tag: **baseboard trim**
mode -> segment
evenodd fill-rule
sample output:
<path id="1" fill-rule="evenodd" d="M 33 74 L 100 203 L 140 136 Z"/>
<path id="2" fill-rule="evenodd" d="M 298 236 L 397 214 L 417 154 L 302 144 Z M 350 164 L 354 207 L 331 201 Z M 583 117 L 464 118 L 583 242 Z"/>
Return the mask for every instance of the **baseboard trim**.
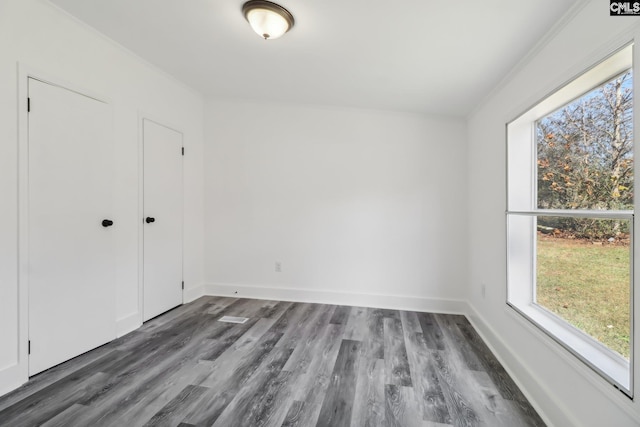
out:
<path id="1" fill-rule="evenodd" d="M 268 286 L 209 283 L 203 286 L 203 295 L 264 299 L 284 301 L 304 302 L 343 305 L 392 309 L 401 310 L 455 314 L 465 314 L 467 306 L 465 301 L 449 299 L 430 298 L 390 295 L 311 290 Z"/>
<path id="2" fill-rule="evenodd" d="M 0 397 L 18 388 L 22 385 L 28 381 L 28 377 L 19 364 L 15 364 L 6 367 L 0 370 Z"/>
<path id="3" fill-rule="evenodd" d="M 116 334 L 118 338 L 127 334 L 133 331 L 138 328 L 142 325 L 140 317 L 140 314 L 136 312 L 125 317 L 117 320 L 116 325 Z"/>
<path id="4" fill-rule="evenodd" d="M 205 286 L 201 284 L 197 286 L 184 289 L 183 296 L 183 300 L 185 304 L 193 301 L 205 295 L 206 295 L 205 290 Z"/>

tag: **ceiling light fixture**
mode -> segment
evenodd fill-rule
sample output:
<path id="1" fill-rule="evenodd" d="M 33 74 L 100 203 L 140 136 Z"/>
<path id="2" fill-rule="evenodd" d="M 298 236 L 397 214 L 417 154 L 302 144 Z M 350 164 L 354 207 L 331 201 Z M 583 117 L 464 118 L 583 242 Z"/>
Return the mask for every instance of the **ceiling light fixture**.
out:
<path id="1" fill-rule="evenodd" d="M 292 28 L 294 24 L 294 19 L 292 14 L 283 7 L 269 1 L 261 0 L 250 0 L 243 5 L 242 10 L 246 19 L 257 34 L 265 39 L 275 39 L 281 36 Z"/>

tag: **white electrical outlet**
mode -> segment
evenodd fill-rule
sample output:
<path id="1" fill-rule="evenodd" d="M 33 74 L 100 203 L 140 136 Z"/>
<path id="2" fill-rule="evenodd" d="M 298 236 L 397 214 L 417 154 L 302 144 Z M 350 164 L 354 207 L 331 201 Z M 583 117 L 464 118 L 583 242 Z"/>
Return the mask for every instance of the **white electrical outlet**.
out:
<path id="1" fill-rule="evenodd" d="M 281 262 L 276 261 L 275 264 L 275 272 L 280 272 L 282 271 L 282 267 Z"/>

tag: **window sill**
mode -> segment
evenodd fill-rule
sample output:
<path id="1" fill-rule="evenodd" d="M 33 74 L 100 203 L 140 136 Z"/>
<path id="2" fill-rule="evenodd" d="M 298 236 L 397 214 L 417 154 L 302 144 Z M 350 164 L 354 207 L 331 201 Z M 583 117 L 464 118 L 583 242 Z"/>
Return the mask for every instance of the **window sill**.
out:
<path id="1" fill-rule="evenodd" d="M 583 332 L 572 326 L 554 314 L 536 304 L 531 303 L 516 305 L 510 302 L 509 305 L 548 335 L 601 375 L 628 396 L 632 399 L 630 365 L 629 361 Z"/>

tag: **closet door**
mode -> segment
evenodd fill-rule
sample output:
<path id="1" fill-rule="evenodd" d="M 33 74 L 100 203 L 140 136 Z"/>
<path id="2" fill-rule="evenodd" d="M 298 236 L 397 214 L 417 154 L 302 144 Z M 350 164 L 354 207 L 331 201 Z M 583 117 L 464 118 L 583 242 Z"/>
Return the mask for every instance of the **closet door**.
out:
<path id="1" fill-rule="evenodd" d="M 111 110 L 107 104 L 82 94 L 30 78 L 28 84 L 30 107 L 28 122 L 28 241 L 29 337 L 30 343 L 29 374 L 33 375 L 112 340 L 116 336 L 114 226 L 112 212 L 112 181 L 114 165 Z"/>
<path id="2" fill-rule="evenodd" d="M 144 181 L 144 212 L 143 225 L 144 229 L 143 264 L 143 317 L 145 321 L 181 304 L 183 300 L 182 282 L 183 268 L 183 177 L 182 133 L 150 120 L 143 119 Z"/>

